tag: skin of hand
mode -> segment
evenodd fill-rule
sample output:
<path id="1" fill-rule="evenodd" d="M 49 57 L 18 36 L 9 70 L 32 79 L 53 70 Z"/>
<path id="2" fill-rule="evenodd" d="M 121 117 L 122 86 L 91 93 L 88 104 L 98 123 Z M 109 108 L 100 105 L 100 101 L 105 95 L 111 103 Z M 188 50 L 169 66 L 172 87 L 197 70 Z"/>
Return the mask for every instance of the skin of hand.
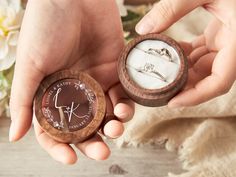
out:
<path id="1" fill-rule="evenodd" d="M 19 39 L 16 63 L 11 96 L 10 107 L 12 120 L 9 137 L 10 141 L 16 141 L 23 137 L 29 129 L 31 125 L 33 113 L 33 99 L 36 91 L 40 83 L 44 77 L 62 69 L 69 69 L 83 71 L 88 73 L 100 83 L 106 95 L 107 105 L 107 114 L 113 114 L 119 119 L 107 121 L 103 128 L 104 135 L 111 138 L 116 138 L 122 134 L 124 129 L 122 122 L 128 121 L 134 115 L 134 105 L 126 96 L 121 88 L 116 70 L 116 61 L 124 45 L 123 35 L 121 22 L 118 10 L 115 1 L 107 0 L 43 0 L 39 1 L 35 0 L 29 0 L 27 5 Z M 34 119 L 34 126 L 36 137 L 40 145 L 56 160 L 66 164 L 72 164 L 76 162 L 77 158 L 76 152 L 70 145 L 57 142 L 51 138 L 42 130 Z M 110 151 L 108 147 L 103 141 L 99 134 L 83 143 L 74 144 L 80 151 L 91 159 L 100 160 L 108 158 Z"/>
<path id="2" fill-rule="evenodd" d="M 202 35 L 198 36 L 192 43 L 181 42 L 181 44 L 188 57 L 190 66 L 189 71 L 189 77 L 186 88 L 169 102 L 168 106 L 173 108 L 180 107 L 194 106 L 226 93 L 229 91 L 236 79 L 236 33 L 235 34 L 236 26 L 236 13 L 235 9 L 236 5 L 236 0 L 162 0 L 159 3 L 155 4 L 153 8 L 136 26 L 136 30 L 139 34 L 156 33 L 162 32 L 185 15 L 196 8 L 201 6 L 211 13 L 214 16 L 212 21 L 208 25 Z M 201 23 L 200 21 L 195 23 Z"/>

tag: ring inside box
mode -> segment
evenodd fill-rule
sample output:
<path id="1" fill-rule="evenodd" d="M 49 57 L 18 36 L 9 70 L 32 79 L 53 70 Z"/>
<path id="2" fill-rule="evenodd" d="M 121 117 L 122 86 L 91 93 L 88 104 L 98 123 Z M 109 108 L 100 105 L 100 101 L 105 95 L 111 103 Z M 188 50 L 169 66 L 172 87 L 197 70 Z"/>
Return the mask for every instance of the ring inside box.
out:
<path id="1" fill-rule="evenodd" d="M 178 74 L 180 67 L 180 58 L 178 54 L 174 48 L 168 44 L 162 41 L 158 40 L 144 40 L 136 45 L 130 52 L 127 57 L 126 66 L 128 74 L 133 81 L 138 85 L 143 88 L 148 89 L 157 89 L 165 87 L 171 83 L 175 80 Z"/>

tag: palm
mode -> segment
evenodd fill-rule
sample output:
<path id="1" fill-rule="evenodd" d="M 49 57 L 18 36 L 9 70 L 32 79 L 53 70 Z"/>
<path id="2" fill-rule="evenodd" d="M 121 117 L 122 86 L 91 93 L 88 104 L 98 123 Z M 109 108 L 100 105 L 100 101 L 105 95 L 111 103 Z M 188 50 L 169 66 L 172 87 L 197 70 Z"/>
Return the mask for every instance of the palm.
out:
<path id="1" fill-rule="evenodd" d="M 116 7 L 113 2 L 113 9 L 109 3 L 107 8 L 103 6 L 103 11 L 98 12 L 96 7 L 90 12 L 91 14 L 86 13 L 82 18 L 85 23 L 80 25 L 81 29 L 80 34 L 84 34 L 79 37 L 75 43 L 80 45 L 74 45 L 70 55 L 70 60 L 67 59 L 61 69 L 68 68 L 68 67 L 73 70 L 82 70 L 88 73 L 100 83 L 103 88 L 106 94 L 108 90 L 113 88 L 111 87 L 118 84 L 118 78 L 116 70 L 116 61 L 122 48 L 123 48 L 124 44 L 120 18 L 118 13 L 114 13 L 114 10 L 116 10 Z M 108 114 L 113 114 L 113 106 L 108 106 Z M 111 104 L 112 101 L 107 94 L 107 104 Z M 92 21 L 94 22 L 92 28 L 87 22 Z M 100 16 L 96 16 L 99 12 Z M 109 16 L 106 15 L 108 12 Z"/>
<path id="2" fill-rule="evenodd" d="M 92 19 L 88 18 L 83 21 L 94 21 L 93 27 L 87 26 L 84 23 L 80 33 L 84 35 L 79 38 L 80 46 L 75 46 L 75 50 L 74 55 L 70 61 L 69 65 L 73 69 L 85 70 L 91 74 L 96 80 L 100 82 L 103 87 L 105 91 L 117 82 L 118 82 L 116 71 L 116 61 L 118 57 L 120 52 L 124 45 L 122 33 L 121 23 L 118 14 L 112 14 L 108 16 L 105 15 L 107 13 L 106 11 L 102 19 L 98 19 L 95 14 L 98 13 L 95 10 L 94 14 L 91 14 L 92 18 L 96 19 Z M 110 11 L 112 9 L 106 9 Z M 68 66 L 68 63 L 65 65 Z"/>
<path id="3" fill-rule="evenodd" d="M 216 58 L 218 52 L 219 52 L 226 46 L 228 41 L 224 39 L 230 39 L 225 36 L 229 34 L 227 33 L 222 33 L 222 31 L 225 31 L 225 26 L 219 21 L 215 19 L 208 25 L 203 34 L 194 41 L 192 45 L 193 46 L 192 50 L 188 51 L 189 55 L 191 68 L 190 69 L 190 75 L 188 84 L 187 88 L 194 87 L 197 83 L 211 74 L 212 70 L 216 67 L 217 67 L 215 58 Z"/>
<path id="4" fill-rule="evenodd" d="M 234 35 L 231 28 L 227 26 L 221 21 L 215 17 L 207 27 L 202 35 L 197 38 L 192 44 L 187 45 L 183 45 L 187 52 L 189 56 L 190 65 L 189 74 L 189 79 L 185 91 L 181 93 L 174 99 L 180 101 L 185 102 L 186 105 L 195 105 L 208 100 L 213 97 L 215 97 L 227 93 L 235 79 L 235 74 L 228 71 L 233 70 L 235 61 L 232 57 L 233 46 L 234 42 Z M 225 72 L 225 68 L 228 68 L 227 72 Z M 191 100 L 187 99 L 187 98 L 191 97 Z"/>
<path id="5" fill-rule="evenodd" d="M 114 14 L 114 11 L 117 11 L 116 6 L 113 2 L 106 4 L 101 11 L 94 3 L 100 4 L 96 2 L 93 2 L 94 6 L 89 9 L 82 9 L 88 13 L 82 14 L 75 5 L 74 9 L 64 9 L 65 15 L 61 16 L 61 10 L 56 7 L 52 15 L 50 11 L 46 11 L 34 6 L 39 12 L 37 17 L 33 16 L 27 16 L 28 10 L 26 13 L 25 21 L 22 28 L 22 34 L 21 38 L 25 38 L 20 43 L 32 43 L 32 49 L 28 53 L 29 56 L 34 59 L 35 64 L 35 68 L 46 75 L 51 74 L 59 70 L 66 69 L 82 70 L 89 73 L 92 76 L 102 85 L 105 92 L 119 81 L 116 72 L 116 60 L 124 44 L 123 40 L 121 24 L 118 12 Z M 74 11 L 76 13 L 68 13 L 67 10 Z M 32 26 L 37 28 L 32 31 Z M 85 3 L 91 4 L 93 4 L 90 1 Z M 93 25 L 92 25 L 88 22 L 93 22 Z M 112 113 L 113 109 L 108 111 Z M 59 16 L 58 20 L 54 19 Z M 67 24 L 64 26 L 60 25 L 62 24 Z M 23 44 L 22 44 L 22 46 L 28 46 Z"/>
<path id="6" fill-rule="evenodd" d="M 71 14 L 67 12 L 68 10 L 73 11 L 73 9 L 64 9 L 66 15 L 61 16 L 62 11 L 55 7 L 55 12 L 52 14 L 48 11 L 35 7 L 39 12 L 37 16 L 27 16 L 28 11 L 26 14 L 25 21 L 22 28 L 23 32 L 21 38 L 24 38 L 24 41 L 19 41 L 23 43 L 31 43 L 32 46 L 30 51 L 28 51 L 28 55 L 33 57 L 36 62 L 40 61 L 37 66 L 47 74 L 50 74 L 60 69 L 71 68 L 82 70 L 89 69 L 99 65 L 110 64 L 116 60 L 124 44 L 123 40 L 121 24 L 118 13 L 113 13 L 117 10 L 114 2 L 106 3 L 102 10 L 97 8 L 96 3 L 98 2 L 87 2 L 94 5 L 88 10 L 82 9 L 88 13 L 82 15 L 78 7 L 74 7 L 75 13 Z M 107 72 L 105 70 L 103 73 L 101 69 L 97 68 L 101 77 Z M 115 63 L 114 64 L 108 69 L 113 72 L 115 68 Z M 107 78 L 111 80 L 116 78 Z M 58 17 L 58 21 L 54 19 Z M 92 26 L 89 22 L 93 22 Z M 62 24 L 67 24 L 64 26 L 60 25 Z M 34 29 L 32 30 L 32 25 Z"/>

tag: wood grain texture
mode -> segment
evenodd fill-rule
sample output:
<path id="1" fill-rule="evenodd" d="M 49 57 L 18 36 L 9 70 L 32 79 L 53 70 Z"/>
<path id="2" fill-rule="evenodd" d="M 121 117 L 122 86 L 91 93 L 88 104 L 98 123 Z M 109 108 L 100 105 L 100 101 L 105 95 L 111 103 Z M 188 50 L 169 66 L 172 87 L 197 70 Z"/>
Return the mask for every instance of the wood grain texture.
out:
<path id="1" fill-rule="evenodd" d="M 110 142 L 109 145 L 113 151 L 110 157 L 107 161 L 97 162 L 86 158 L 78 152 L 79 160 L 74 166 L 66 166 L 52 160 L 47 153 L 42 150 L 36 141 L 32 129 L 31 130 L 24 139 L 19 142 L 10 144 L 8 141 L 8 128 L 11 120 L 4 118 L 0 118 L 0 177 L 114 177 L 165 177 L 169 171 L 178 173 L 182 172 L 180 166 L 175 154 L 172 154 L 153 146 L 145 146 L 141 148 L 130 148 L 120 149 Z M 113 175 L 114 169 L 117 165 L 122 168 L 125 172 L 120 175 Z"/>
<path id="2" fill-rule="evenodd" d="M 67 70 L 63 70 L 55 73 L 47 77 L 41 82 L 39 87 L 36 93 L 35 100 L 35 112 L 36 118 L 40 125 L 43 130 L 49 134 L 53 138 L 61 142 L 70 143 L 75 143 L 82 142 L 94 135 L 99 129 L 102 122 L 105 116 L 106 106 L 106 102 L 104 93 L 99 83 L 86 73 L 75 71 Z M 95 115 L 91 115 L 89 118 L 89 122 L 86 126 L 75 131 L 66 131 L 54 128 L 49 122 L 45 116 L 42 109 L 47 107 L 51 109 L 54 105 L 54 102 L 52 105 L 48 104 L 42 104 L 44 95 L 50 87 L 55 87 L 55 89 L 51 89 L 53 94 L 55 95 L 56 90 L 64 86 L 59 86 L 64 82 L 68 82 L 72 85 L 75 84 L 72 82 L 77 82 L 85 85 L 88 90 L 87 91 L 83 91 L 85 96 L 85 92 L 89 93 L 90 92 L 94 94 L 96 99 L 95 103 L 89 103 L 97 106 L 94 109 L 96 110 Z M 64 94 L 68 96 L 63 98 L 68 98 L 70 99 L 65 99 L 61 101 L 61 105 L 65 105 L 69 102 L 75 101 L 80 103 L 78 99 L 78 96 L 75 91 L 76 89 L 72 86 L 74 88 L 73 92 L 64 92 Z M 65 85 L 64 90 L 69 89 Z M 49 97 L 49 101 L 50 100 L 54 99 Z M 56 120 L 55 117 L 57 116 L 51 116 Z M 72 96 L 74 100 L 70 100 Z M 87 97 L 87 101 L 89 102 Z"/>

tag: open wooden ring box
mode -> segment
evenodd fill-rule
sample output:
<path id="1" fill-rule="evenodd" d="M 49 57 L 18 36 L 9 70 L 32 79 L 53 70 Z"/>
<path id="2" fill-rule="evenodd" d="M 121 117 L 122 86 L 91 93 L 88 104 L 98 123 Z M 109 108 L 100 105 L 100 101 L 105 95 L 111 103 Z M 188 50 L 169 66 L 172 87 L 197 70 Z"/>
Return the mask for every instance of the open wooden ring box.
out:
<path id="1" fill-rule="evenodd" d="M 159 34 L 147 34 L 149 35 L 140 36 L 131 41 L 124 49 L 121 54 L 118 60 L 118 73 L 120 81 L 124 89 L 130 98 L 131 98 L 136 102 L 142 105 L 147 106 L 154 107 L 166 105 L 172 97 L 173 98 L 185 85 L 187 80 L 188 72 L 188 68 L 187 59 L 178 43 L 169 37 Z"/>

